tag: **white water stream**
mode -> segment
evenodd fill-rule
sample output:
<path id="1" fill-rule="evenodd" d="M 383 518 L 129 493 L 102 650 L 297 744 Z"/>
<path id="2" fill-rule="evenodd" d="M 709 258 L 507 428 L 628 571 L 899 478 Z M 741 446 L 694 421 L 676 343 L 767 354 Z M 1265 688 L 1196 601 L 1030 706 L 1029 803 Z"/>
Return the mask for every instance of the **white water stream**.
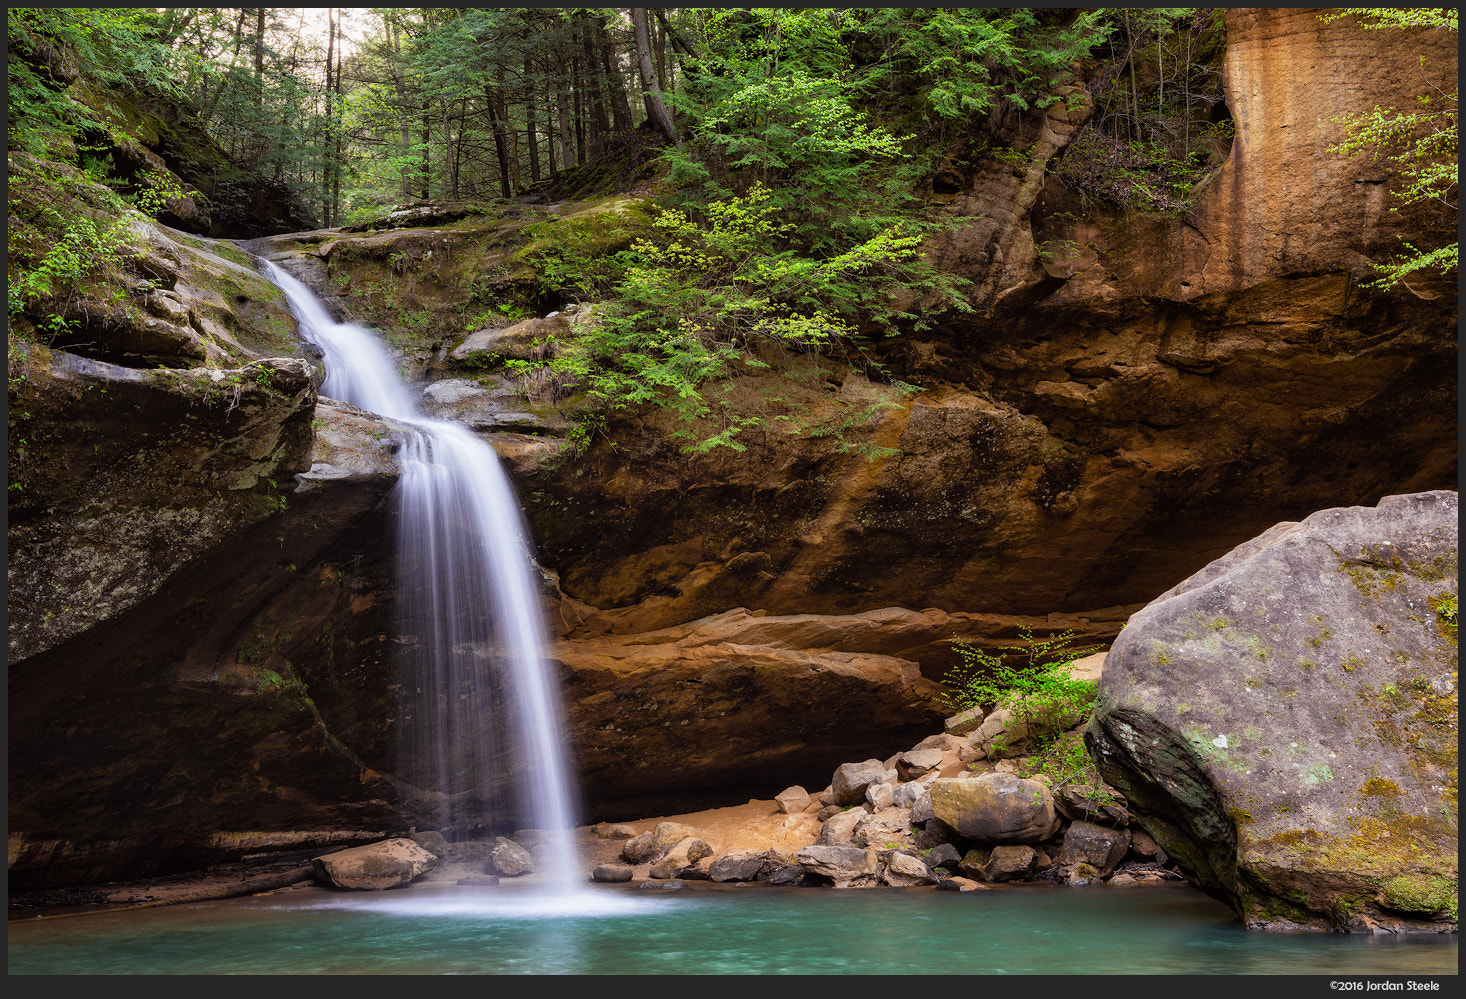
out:
<path id="1" fill-rule="evenodd" d="M 553 895 L 580 891 L 573 828 L 577 817 L 567 763 L 559 692 L 544 662 L 545 627 L 530 568 L 532 553 L 517 501 L 493 450 L 461 426 L 424 417 L 381 344 L 365 328 L 335 322 L 307 287 L 267 260 L 265 275 L 284 291 L 304 337 L 322 349 L 327 375 L 320 394 L 375 413 L 404 426 L 399 456 L 398 618 L 404 649 L 404 683 L 417 685 L 411 720 L 413 766 L 446 796 L 442 826 L 461 830 L 483 822 L 484 801 L 526 817 L 545 845 L 537 880 Z M 514 771 L 518 802 L 505 802 L 493 789 L 502 783 L 506 768 Z"/>

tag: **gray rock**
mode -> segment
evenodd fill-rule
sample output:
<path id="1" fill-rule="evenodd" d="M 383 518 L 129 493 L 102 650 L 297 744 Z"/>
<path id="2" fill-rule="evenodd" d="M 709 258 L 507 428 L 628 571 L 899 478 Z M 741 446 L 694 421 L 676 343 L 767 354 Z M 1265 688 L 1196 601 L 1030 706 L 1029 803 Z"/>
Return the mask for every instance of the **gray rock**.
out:
<path id="1" fill-rule="evenodd" d="M 517 877 L 534 872 L 535 864 L 530 852 L 512 840 L 504 837 L 497 837 L 490 851 L 485 873 L 502 875 L 508 877 Z"/>
<path id="2" fill-rule="evenodd" d="M 681 890 L 685 887 L 684 882 L 674 879 L 666 880 L 652 880 L 641 883 L 638 887 L 639 889 L 672 891 Z"/>
<path id="3" fill-rule="evenodd" d="M 982 725 L 985 716 L 982 707 L 972 707 L 946 719 L 944 725 L 945 733 L 952 736 L 965 736 L 975 731 Z"/>
<path id="4" fill-rule="evenodd" d="M 896 767 L 900 781 L 907 782 L 915 780 L 942 766 L 944 753 L 936 749 L 911 750 L 897 756 Z"/>
<path id="5" fill-rule="evenodd" d="M 882 877 L 886 884 L 898 887 L 907 887 L 936 884 L 937 879 L 922 860 L 899 851 L 893 851 L 887 856 L 885 870 Z"/>
<path id="6" fill-rule="evenodd" d="M 878 811 L 892 807 L 894 800 L 894 793 L 897 786 L 887 783 L 871 784 L 867 787 L 865 797 L 867 803 L 873 810 Z"/>
<path id="7" fill-rule="evenodd" d="M 711 846 L 700 838 L 689 836 L 670 847 L 664 855 L 652 864 L 649 870 L 649 877 L 656 879 L 670 879 L 676 877 L 680 871 L 713 854 Z"/>
<path id="8" fill-rule="evenodd" d="M 409 838 L 431 854 L 440 859 L 447 857 L 451 848 L 443 835 L 435 829 L 410 833 Z"/>
<path id="9" fill-rule="evenodd" d="M 629 864 L 638 865 L 650 862 L 659 854 L 660 849 L 653 834 L 648 832 L 636 836 L 626 841 L 622 848 L 621 858 Z"/>
<path id="10" fill-rule="evenodd" d="M 618 883 L 629 882 L 633 878 L 634 870 L 631 866 L 615 864 L 598 865 L 593 869 L 591 875 L 591 881 L 602 883 Z"/>
<path id="11" fill-rule="evenodd" d="M 891 807 L 867 815 L 856 823 L 852 830 L 851 841 L 856 844 L 879 849 L 889 849 L 912 844 L 911 835 L 910 813 L 903 808 Z"/>
<path id="12" fill-rule="evenodd" d="M 878 851 L 849 846 L 829 846 L 813 845 L 800 850 L 796 856 L 797 862 L 809 872 L 833 880 L 837 887 L 849 887 L 857 885 L 874 883 L 879 865 Z"/>
<path id="13" fill-rule="evenodd" d="M 397 838 L 316 857 L 311 862 L 316 878 L 330 885 L 347 890 L 382 890 L 406 886 L 438 863 L 437 857 L 410 839 Z"/>
<path id="14" fill-rule="evenodd" d="M 945 868 L 949 870 L 956 870 L 958 865 L 962 858 L 961 853 L 952 845 L 948 843 L 941 843 L 927 851 L 922 860 L 929 869 Z"/>
<path id="15" fill-rule="evenodd" d="M 1434 690 L 1430 680 L 1457 669 L 1456 639 L 1435 612 L 1440 602 L 1457 594 L 1458 495 L 1439 491 L 1383 498 L 1377 506 L 1323 510 L 1298 523 L 1279 524 L 1188 578 L 1132 616 L 1104 663 L 1097 709 L 1085 737 L 1106 781 L 1125 795 L 1134 816 L 1195 884 L 1231 905 L 1249 927 L 1454 931 L 1458 844 L 1456 831 L 1457 699 Z"/>
<path id="16" fill-rule="evenodd" d="M 880 782 L 886 770 L 881 761 L 871 759 L 860 763 L 849 763 L 841 765 L 835 772 L 832 780 L 831 789 L 834 799 L 833 804 L 844 806 L 858 804 L 864 800 L 865 793 L 870 784 Z"/>
<path id="17" fill-rule="evenodd" d="M 796 863 L 774 861 L 767 864 L 765 869 L 759 876 L 759 880 L 765 881 L 771 885 L 784 886 L 802 884 L 807 872 L 803 866 Z"/>
<path id="18" fill-rule="evenodd" d="M 816 845 L 825 846 L 851 845 L 855 827 L 867 818 L 869 813 L 859 807 L 839 811 L 824 821 L 816 841 Z"/>
<path id="19" fill-rule="evenodd" d="M 1066 866 L 1081 863 L 1087 863 L 1100 870 L 1101 874 L 1106 874 L 1114 870 L 1131 847 L 1129 831 L 1076 820 L 1065 831 L 1059 863 Z"/>
<path id="20" fill-rule="evenodd" d="M 749 850 L 726 854 L 714 860 L 708 868 L 708 879 L 715 882 L 751 882 L 757 880 L 761 870 L 769 859 L 767 851 L 753 851 Z"/>
<path id="21" fill-rule="evenodd" d="M 993 843 L 1038 843 L 1048 838 L 1058 830 L 1060 823 L 1048 785 L 1036 780 L 1022 779 L 1010 774 L 988 773 L 972 778 L 940 779 L 932 785 L 931 793 L 934 815 L 966 838 Z"/>

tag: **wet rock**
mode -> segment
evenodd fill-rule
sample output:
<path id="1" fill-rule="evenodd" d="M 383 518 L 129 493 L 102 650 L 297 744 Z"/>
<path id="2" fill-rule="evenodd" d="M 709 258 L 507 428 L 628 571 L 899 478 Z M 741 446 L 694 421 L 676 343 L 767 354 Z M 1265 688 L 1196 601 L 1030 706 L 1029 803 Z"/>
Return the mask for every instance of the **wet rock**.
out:
<path id="1" fill-rule="evenodd" d="M 437 864 L 440 858 L 409 839 L 399 838 L 312 858 L 311 863 L 318 879 L 332 886 L 349 890 L 383 890 L 405 886 Z"/>
<path id="2" fill-rule="evenodd" d="M 631 881 L 634 874 L 634 868 L 626 865 L 612 864 L 595 866 L 591 874 L 591 880 L 600 883 L 622 883 Z"/>
<path id="3" fill-rule="evenodd" d="M 936 886 L 937 891 L 958 892 L 986 891 L 991 889 L 977 881 L 962 877 L 952 877 L 941 880 Z"/>
<path id="4" fill-rule="evenodd" d="M 532 873 L 535 869 L 534 859 L 529 851 L 512 840 L 504 837 L 497 837 L 491 847 L 485 872 L 510 877 L 516 877 Z"/>

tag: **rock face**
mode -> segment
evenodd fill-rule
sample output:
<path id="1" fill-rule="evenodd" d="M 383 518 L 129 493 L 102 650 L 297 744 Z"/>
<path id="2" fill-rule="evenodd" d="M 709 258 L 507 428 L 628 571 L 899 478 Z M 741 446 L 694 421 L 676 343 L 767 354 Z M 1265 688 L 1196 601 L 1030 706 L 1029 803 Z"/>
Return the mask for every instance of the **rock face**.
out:
<path id="1" fill-rule="evenodd" d="M 1107 658 L 1097 709 L 1085 736 L 1106 780 L 1124 794 L 1135 817 L 1200 887 L 1231 905 L 1250 926 L 1263 928 L 1432 929 L 1454 927 L 1457 891 L 1457 654 L 1454 620 L 1457 568 L 1458 494 L 1441 491 L 1385 498 L 1375 507 L 1330 508 L 1297 523 L 1281 523 L 1163 594 L 1134 617 Z"/>

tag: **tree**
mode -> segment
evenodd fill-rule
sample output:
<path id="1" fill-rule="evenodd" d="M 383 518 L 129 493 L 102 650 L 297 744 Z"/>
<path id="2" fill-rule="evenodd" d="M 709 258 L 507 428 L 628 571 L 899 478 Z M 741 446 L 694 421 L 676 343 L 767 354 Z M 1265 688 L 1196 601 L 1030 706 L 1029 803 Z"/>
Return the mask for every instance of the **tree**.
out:
<path id="1" fill-rule="evenodd" d="M 1372 112 L 1346 117 L 1347 137 L 1330 151 L 1348 155 L 1366 153 L 1395 165 L 1406 184 L 1394 194 L 1407 204 L 1434 201 L 1456 212 L 1459 175 L 1458 152 L 1458 119 L 1459 89 L 1418 95 L 1419 109 L 1411 111 L 1375 107 Z M 1326 24 L 1353 15 L 1363 30 L 1398 30 L 1421 28 L 1458 32 L 1458 9 L 1346 8 L 1320 17 Z M 1380 276 L 1375 285 L 1390 289 L 1415 272 L 1437 270 L 1446 275 L 1458 268 L 1459 241 L 1425 252 L 1406 242 L 1407 253 L 1392 263 L 1377 265 Z"/>

